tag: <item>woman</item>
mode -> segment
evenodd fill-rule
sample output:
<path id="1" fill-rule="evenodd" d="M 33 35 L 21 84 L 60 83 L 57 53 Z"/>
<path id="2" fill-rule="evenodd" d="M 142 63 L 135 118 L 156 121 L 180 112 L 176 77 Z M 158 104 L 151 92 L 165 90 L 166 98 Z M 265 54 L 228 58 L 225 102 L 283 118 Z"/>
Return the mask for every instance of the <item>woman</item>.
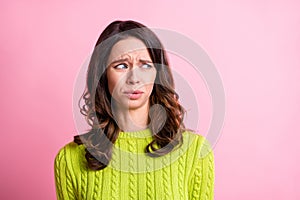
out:
<path id="1" fill-rule="evenodd" d="M 99 37 L 92 55 L 87 74 L 87 87 L 83 95 L 85 103 L 80 112 L 85 116 L 91 128 L 86 134 L 74 136 L 74 141 L 66 145 L 60 150 L 55 159 L 55 180 L 58 199 L 177 199 L 213 199 L 214 181 L 214 160 L 213 153 L 204 137 L 200 136 L 185 128 L 183 123 L 184 109 L 179 103 L 177 94 L 174 89 L 174 83 L 164 48 L 158 38 L 149 28 L 135 21 L 115 21 L 108 25 Z"/>

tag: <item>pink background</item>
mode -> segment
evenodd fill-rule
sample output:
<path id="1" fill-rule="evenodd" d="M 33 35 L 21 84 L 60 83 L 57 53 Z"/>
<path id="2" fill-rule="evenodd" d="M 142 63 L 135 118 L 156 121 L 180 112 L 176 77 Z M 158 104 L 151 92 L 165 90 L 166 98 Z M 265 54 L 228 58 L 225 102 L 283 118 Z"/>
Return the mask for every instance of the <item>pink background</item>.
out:
<path id="1" fill-rule="evenodd" d="M 79 69 L 91 51 L 100 33 L 107 24 L 116 19 L 134 19 L 149 26 L 174 30 L 191 38 L 203 47 L 215 64 L 222 78 L 226 95 L 226 117 L 221 136 L 214 149 L 216 168 L 215 197 L 222 200 L 245 199 L 286 199 L 293 200 L 300 199 L 300 172 L 299 168 L 300 160 L 300 129 L 299 125 L 300 99 L 300 20 L 300 1 L 285 0 L 277 1 L 239 1 L 180 1 L 168 0 L 142 1 L 138 0 L 122 1 L 90 1 L 86 2 L 64 1 L 6 1 L 0 2 L 0 17 L 1 35 L 0 39 L 1 67 L 0 79 L 1 97 L 1 136 L 0 199 L 55 199 L 53 164 L 56 153 L 63 145 L 72 140 L 77 131 L 73 116 L 72 104 L 73 86 Z"/>

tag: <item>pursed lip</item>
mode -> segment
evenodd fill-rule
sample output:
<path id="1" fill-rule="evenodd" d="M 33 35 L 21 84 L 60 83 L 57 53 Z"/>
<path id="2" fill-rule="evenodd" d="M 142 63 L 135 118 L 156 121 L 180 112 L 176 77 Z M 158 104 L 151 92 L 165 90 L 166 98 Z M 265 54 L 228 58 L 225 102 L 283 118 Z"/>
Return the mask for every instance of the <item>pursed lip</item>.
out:
<path id="1" fill-rule="evenodd" d="M 144 93 L 142 91 L 138 90 L 127 90 L 123 92 L 126 94 L 139 94 Z"/>

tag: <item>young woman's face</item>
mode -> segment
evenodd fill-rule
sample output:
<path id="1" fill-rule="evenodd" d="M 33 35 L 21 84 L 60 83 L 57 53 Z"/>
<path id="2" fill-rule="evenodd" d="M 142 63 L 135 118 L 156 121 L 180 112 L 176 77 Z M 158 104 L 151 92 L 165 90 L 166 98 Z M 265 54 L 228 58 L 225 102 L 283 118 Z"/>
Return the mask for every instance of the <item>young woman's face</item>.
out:
<path id="1" fill-rule="evenodd" d="M 144 43 L 140 40 L 133 37 L 129 37 L 118 42 L 114 45 L 109 56 L 107 64 L 107 73 L 108 85 L 109 91 L 112 96 L 119 106 L 129 109 L 136 109 L 140 107 L 149 105 L 149 98 L 152 91 L 156 75 L 156 70 Z"/>

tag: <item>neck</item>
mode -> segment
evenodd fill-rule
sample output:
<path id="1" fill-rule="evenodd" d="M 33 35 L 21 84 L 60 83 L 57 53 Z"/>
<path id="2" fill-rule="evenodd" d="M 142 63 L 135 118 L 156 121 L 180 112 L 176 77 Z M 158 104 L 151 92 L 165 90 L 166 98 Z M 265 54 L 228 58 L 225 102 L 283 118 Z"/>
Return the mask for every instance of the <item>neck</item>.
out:
<path id="1" fill-rule="evenodd" d="M 116 122 L 122 131 L 136 131 L 143 130 L 147 128 L 148 128 L 148 120 L 149 106 L 150 105 L 146 104 L 141 107 L 133 109 L 126 108 L 128 109 L 117 108 L 114 114 Z"/>

